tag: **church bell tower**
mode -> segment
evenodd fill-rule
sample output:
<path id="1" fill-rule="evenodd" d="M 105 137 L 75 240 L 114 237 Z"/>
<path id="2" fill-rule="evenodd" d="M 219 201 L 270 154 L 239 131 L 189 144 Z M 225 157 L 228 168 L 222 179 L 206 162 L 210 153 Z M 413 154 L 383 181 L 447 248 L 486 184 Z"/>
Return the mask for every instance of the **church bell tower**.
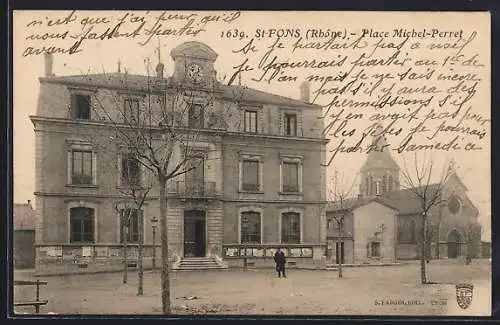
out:
<path id="1" fill-rule="evenodd" d="M 380 195 L 387 192 L 394 191 L 399 189 L 399 172 L 400 170 L 398 165 L 391 155 L 388 148 L 387 142 L 385 137 L 380 135 L 383 133 L 383 128 L 379 123 L 375 128 L 375 130 L 372 141 L 372 150 L 367 154 L 367 158 L 360 170 L 361 181 L 360 184 L 360 196 L 369 196 Z"/>

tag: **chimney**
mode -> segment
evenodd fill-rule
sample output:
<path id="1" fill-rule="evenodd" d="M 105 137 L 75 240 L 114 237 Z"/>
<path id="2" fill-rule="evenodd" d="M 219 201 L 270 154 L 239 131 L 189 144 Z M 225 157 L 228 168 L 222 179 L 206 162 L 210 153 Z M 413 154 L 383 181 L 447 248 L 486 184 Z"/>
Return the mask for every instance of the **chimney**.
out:
<path id="1" fill-rule="evenodd" d="M 161 62 L 157 64 L 156 69 L 156 73 L 157 77 L 161 79 L 163 78 L 164 66 Z"/>
<path id="2" fill-rule="evenodd" d="M 310 99 L 310 86 L 309 82 L 305 81 L 300 84 L 300 94 L 301 100 L 307 103 L 309 103 Z"/>
<path id="3" fill-rule="evenodd" d="M 48 77 L 53 76 L 52 67 L 53 69 L 53 54 L 45 52 L 47 53 L 44 54 L 45 64 L 45 76 Z"/>

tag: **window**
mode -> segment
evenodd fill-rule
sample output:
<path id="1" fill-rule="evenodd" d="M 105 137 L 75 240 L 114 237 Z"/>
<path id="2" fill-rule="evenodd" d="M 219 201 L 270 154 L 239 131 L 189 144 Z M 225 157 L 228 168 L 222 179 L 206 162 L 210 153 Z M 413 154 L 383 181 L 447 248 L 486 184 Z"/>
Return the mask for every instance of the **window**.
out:
<path id="1" fill-rule="evenodd" d="M 260 191 L 260 186 L 259 177 L 260 179 L 259 170 L 259 160 L 243 160 L 242 165 L 242 191 Z"/>
<path id="2" fill-rule="evenodd" d="M 382 193 L 384 193 L 388 192 L 388 177 L 389 176 L 385 175 L 382 178 Z"/>
<path id="3" fill-rule="evenodd" d="M 121 170 L 121 184 L 123 185 L 136 186 L 141 184 L 141 171 L 140 164 L 138 160 L 133 153 L 126 153 L 122 158 L 121 165 L 122 163 Z"/>
<path id="4" fill-rule="evenodd" d="M 375 187 L 376 193 L 374 194 L 379 195 L 381 194 L 380 189 L 381 186 L 379 185 L 381 185 L 379 180 L 378 179 L 375 183 Z"/>
<path id="5" fill-rule="evenodd" d="M 201 156 L 193 156 L 188 160 L 187 165 L 188 169 L 190 169 L 185 175 L 185 186 L 186 194 L 197 195 L 204 195 L 204 168 L 205 166 L 204 161 L 204 157 L 200 155 Z"/>
<path id="6" fill-rule="evenodd" d="M 261 213 L 252 211 L 241 212 L 241 243 L 261 243 Z"/>
<path id="7" fill-rule="evenodd" d="M 297 115 L 295 114 L 287 114 L 289 113 L 285 114 L 285 135 L 290 136 L 296 136 L 297 134 Z"/>
<path id="8" fill-rule="evenodd" d="M 120 232 L 120 243 L 123 243 L 125 237 L 129 243 L 138 243 L 140 239 L 140 223 L 142 216 L 142 211 L 135 209 L 128 208 L 126 209 L 121 209 L 120 212 L 121 223 Z"/>
<path id="9" fill-rule="evenodd" d="M 388 177 L 388 190 L 389 192 L 393 190 L 393 178 L 390 174 Z"/>
<path id="10" fill-rule="evenodd" d="M 298 177 L 299 164 L 295 162 L 282 162 L 282 179 L 283 185 L 282 192 L 299 192 L 299 175 Z"/>
<path id="11" fill-rule="evenodd" d="M 91 100 L 89 95 L 77 94 L 73 94 L 72 97 L 72 101 L 71 105 L 72 111 L 72 117 L 75 119 L 80 119 L 89 120 L 91 115 Z"/>
<path id="12" fill-rule="evenodd" d="M 369 252 L 371 257 L 380 257 L 380 242 L 372 242 L 370 245 L 370 252 Z"/>
<path id="13" fill-rule="evenodd" d="M 189 106 L 188 117 L 188 127 L 193 128 L 203 128 L 204 124 L 203 108 L 202 105 L 197 104 L 193 104 Z"/>
<path id="14" fill-rule="evenodd" d="M 136 125 L 139 123 L 140 113 L 140 109 L 139 100 L 137 99 L 131 99 L 129 98 L 124 100 L 124 122 L 128 124 Z"/>
<path id="15" fill-rule="evenodd" d="M 83 151 L 73 150 L 71 153 L 72 157 L 71 180 L 73 184 L 77 185 L 92 184 L 93 182 L 92 154 L 92 151 Z"/>
<path id="16" fill-rule="evenodd" d="M 460 211 L 461 206 L 461 202 L 460 201 L 456 195 L 454 195 L 450 197 L 447 202 L 447 205 L 449 212 L 455 215 L 456 214 Z"/>
<path id="17" fill-rule="evenodd" d="M 244 110 L 244 131 L 247 132 L 253 133 L 257 133 L 258 128 L 257 127 L 257 111 Z"/>
<path id="18" fill-rule="evenodd" d="M 300 214 L 295 212 L 287 212 L 282 214 L 281 233 L 281 242 L 285 244 L 300 244 Z"/>
<path id="19" fill-rule="evenodd" d="M 91 208 L 81 207 L 70 208 L 70 243 L 94 243 L 94 209 Z"/>

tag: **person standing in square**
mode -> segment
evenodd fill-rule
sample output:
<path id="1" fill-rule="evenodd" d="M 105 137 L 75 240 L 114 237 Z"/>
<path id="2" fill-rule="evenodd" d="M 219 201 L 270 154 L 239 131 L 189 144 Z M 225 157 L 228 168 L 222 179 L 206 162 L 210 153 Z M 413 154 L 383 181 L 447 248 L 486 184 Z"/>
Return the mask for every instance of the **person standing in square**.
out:
<path id="1" fill-rule="evenodd" d="M 276 270 L 278 274 L 278 277 L 282 277 L 280 276 L 286 277 L 285 272 L 285 265 L 286 261 L 284 253 L 281 249 L 279 246 L 274 256 L 274 260 L 276 264 Z"/>

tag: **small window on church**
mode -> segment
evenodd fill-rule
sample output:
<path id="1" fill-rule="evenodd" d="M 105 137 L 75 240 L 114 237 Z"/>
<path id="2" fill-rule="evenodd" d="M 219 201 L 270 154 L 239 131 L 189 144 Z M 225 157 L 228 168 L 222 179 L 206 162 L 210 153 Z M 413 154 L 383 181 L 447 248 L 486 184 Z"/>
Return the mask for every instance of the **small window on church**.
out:
<path id="1" fill-rule="evenodd" d="M 375 191 L 376 193 L 374 194 L 379 195 L 381 194 L 380 189 L 381 186 L 380 181 L 376 181 L 375 184 Z"/>

